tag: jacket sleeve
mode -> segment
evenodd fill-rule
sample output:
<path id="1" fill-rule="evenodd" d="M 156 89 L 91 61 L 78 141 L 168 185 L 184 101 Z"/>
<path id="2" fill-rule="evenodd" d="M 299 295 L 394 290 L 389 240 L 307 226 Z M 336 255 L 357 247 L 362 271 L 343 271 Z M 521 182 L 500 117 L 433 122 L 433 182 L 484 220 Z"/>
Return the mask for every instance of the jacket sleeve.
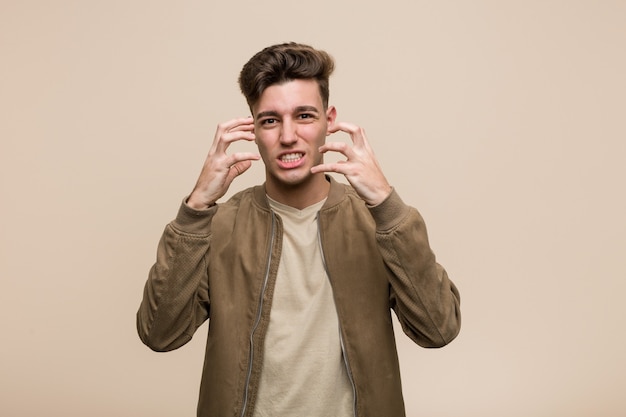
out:
<path id="1" fill-rule="evenodd" d="M 440 347 L 446 345 L 458 335 L 461 323 L 460 304 L 460 294 L 442 266 L 437 263 L 429 244 L 424 220 L 416 209 L 405 204 L 394 189 L 387 200 L 369 209 L 376 222 L 376 238 L 383 258 L 390 271 L 390 302 L 405 333 L 417 344 L 424 347 Z"/>
<path id="2" fill-rule="evenodd" d="M 151 269 L 144 289 L 143 298 L 137 313 L 137 328 L 139 337 L 147 346 L 156 351 L 168 351 L 173 350 L 187 343 L 201 324 L 208 319 L 210 306 L 209 297 L 207 259 L 210 243 L 210 223 L 217 210 L 215 206 L 209 209 L 200 211 L 194 210 L 183 203 L 175 220 L 167 225 L 158 245 L 156 262 Z"/>

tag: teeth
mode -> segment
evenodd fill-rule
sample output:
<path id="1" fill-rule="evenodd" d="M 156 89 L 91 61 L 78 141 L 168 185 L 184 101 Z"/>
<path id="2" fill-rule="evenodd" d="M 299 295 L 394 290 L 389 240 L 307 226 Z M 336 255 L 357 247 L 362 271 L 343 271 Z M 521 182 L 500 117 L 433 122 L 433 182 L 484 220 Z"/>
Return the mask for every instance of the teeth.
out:
<path id="1" fill-rule="evenodd" d="M 281 160 L 284 162 L 292 162 L 300 159 L 304 155 L 301 153 L 289 153 L 291 154 L 286 154 L 281 157 Z"/>

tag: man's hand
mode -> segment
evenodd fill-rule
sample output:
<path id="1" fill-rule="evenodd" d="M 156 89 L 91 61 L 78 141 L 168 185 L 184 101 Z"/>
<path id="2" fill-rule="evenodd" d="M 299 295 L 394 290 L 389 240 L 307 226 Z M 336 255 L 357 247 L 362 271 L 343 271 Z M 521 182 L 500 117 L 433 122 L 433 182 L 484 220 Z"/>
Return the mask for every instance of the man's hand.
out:
<path id="1" fill-rule="evenodd" d="M 320 164 L 311 169 L 311 173 L 328 172 L 336 172 L 344 175 L 362 199 L 369 205 L 377 205 L 388 197 L 392 189 L 387 181 L 369 144 L 363 128 L 347 123 L 337 123 L 329 128 L 328 134 L 332 134 L 341 131 L 348 133 L 352 140 L 353 146 L 340 142 L 328 142 L 318 149 L 322 154 L 331 151 L 342 153 L 348 159 L 336 163 Z"/>
<path id="2" fill-rule="evenodd" d="M 242 152 L 229 155 L 226 152 L 231 143 L 242 140 L 251 141 L 255 140 L 253 117 L 234 119 L 218 125 L 215 137 L 197 182 L 187 202 L 189 206 L 195 209 L 204 209 L 211 206 L 226 193 L 234 178 L 240 175 L 250 168 L 252 161 L 260 159 L 260 155 L 254 153 Z"/>

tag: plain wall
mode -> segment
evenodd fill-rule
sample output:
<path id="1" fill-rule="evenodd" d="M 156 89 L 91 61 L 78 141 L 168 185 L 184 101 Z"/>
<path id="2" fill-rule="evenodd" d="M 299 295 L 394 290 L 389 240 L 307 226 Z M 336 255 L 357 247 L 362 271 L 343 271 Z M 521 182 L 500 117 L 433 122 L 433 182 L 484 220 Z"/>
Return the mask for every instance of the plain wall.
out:
<path id="1" fill-rule="evenodd" d="M 433 249 L 462 293 L 463 328 L 458 339 L 444 349 L 423 350 L 397 332 L 408 416 L 453 417 L 617 417 L 626 415 L 626 308 L 622 298 L 626 289 L 626 1 L 321 1 L 308 3 L 287 1 L 6 1 L 0 1 L 0 330 L 0 416 L 193 416 L 195 412 L 207 324 L 186 347 L 167 354 L 152 353 L 136 337 L 135 315 L 161 232 L 195 182 L 218 122 L 249 114 L 235 82 L 239 69 L 251 55 L 267 45 L 295 39 L 327 50 L 336 58 L 337 70 L 331 81 L 331 102 L 337 106 L 339 119 L 364 126 L 386 175 L 406 202 L 418 208 L 426 219 Z M 232 192 L 263 181 L 263 167 L 259 164 L 234 183 Z"/>

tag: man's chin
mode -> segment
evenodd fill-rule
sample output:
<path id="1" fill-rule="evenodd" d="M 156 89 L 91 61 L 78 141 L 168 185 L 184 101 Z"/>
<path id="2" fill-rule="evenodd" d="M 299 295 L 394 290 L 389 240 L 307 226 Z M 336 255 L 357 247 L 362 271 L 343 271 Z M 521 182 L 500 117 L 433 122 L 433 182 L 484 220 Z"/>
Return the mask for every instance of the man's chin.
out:
<path id="1" fill-rule="evenodd" d="M 291 170 L 294 172 L 284 172 L 277 175 L 271 175 L 271 180 L 277 185 L 286 188 L 295 188 L 305 186 L 313 180 L 314 176 L 310 171 L 303 169 L 299 169 L 297 170 Z"/>

